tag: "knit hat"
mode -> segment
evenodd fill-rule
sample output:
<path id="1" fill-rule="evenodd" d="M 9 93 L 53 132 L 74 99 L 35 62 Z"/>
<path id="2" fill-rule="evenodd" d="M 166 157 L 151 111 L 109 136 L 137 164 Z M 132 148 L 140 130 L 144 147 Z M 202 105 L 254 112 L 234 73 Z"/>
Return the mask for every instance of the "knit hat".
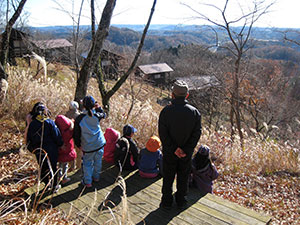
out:
<path id="1" fill-rule="evenodd" d="M 209 155 L 210 149 L 209 147 L 205 145 L 201 145 L 197 153 L 203 155 Z"/>
<path id="2" fill-rule="evenodd" d="M 46 109 L 46 108 L 45 104 L 41 102 L 37 102 L 33 107 L 31 112 L 29 113 L 33 116 L 44 114 L 44 113 Z"/>
<path id="3" fill-rule="evenodd" d="M 123 135 L 128 136 L 129 136 L 133 133 L 137 132 L 137 129 L 132 126 L 133 125 L 128 124 L 124 126 L 123 129 Z"/>
<path id="4" fill-rule="evenodd" d="M 74 101 L 71 101 L 70 103 L 70 107 L 69 105 L 70 109 L 72 109 L 76 110 L 80 107 L 79 106 L 78 102 Z"/>
<path id="5" fill-rule="evenodd" d="M 172 87 L 172 91 L 175 96 L 180 97 L 186 97 L 186 96 L 188 92 L 188 86 L 186 82 L 182 80 L 176 80 L 173 85 Z"/>
<path id="6" fill-rule="evenodd" d="M 146 144 L 146 148 L 151 152 L 155 152 L 160 148 L 161 144 L 161 143 L 160 139 L 156 136 L 152 136 L 147 142 Z"/>
<path id="7" fill-rule="evenodd" d="M 83 100 L 83 105 L 87 110 L 92 109 L 95 105 L 95 99 L 91 96 L 85 96 Z"/>

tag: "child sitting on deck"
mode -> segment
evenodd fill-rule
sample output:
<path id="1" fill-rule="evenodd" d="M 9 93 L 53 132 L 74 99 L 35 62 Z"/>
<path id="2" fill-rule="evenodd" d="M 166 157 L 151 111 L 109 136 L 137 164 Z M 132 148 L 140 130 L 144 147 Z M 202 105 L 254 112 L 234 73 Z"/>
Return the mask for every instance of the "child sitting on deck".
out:
<path id="1" fill-rule="evenodd" d="M 162 164 L 162 154 L 160 150 L 159 149 L 161 145 L 161 143 L 160 139 L 156 136 L 152 136 L 148 141 L 146 144 L 146 148 L 145 148 L 140 151 L 139 170 L 139 175 L 144 178 L 153 178 L 157 176 L 160 172 Z"/>
<path id="2" fill-rule="evenodd" d="M 117 166 L 122 170 L 127 170 L 131 171 L 137 169 L 138 167 L 138 160 L 139 150 L 136 143 L 135 142 L 132 137 L 137 131 L 137 129 L 132 126 L 133 125 L 128 124 L 123 127 L 123 136 L 117 141 L 115 150 L 114 155 L 114 159 L 116 166 Z"/>
<path id="3" fill-rule="evenodd" d="M 213 180 L 217 179 L 219 175 L 216 169 L 216 168 L 211 161 L 210 156 L 210 150 L 208 146 L 202 145 L 201 145 L 198 151 L 195 155 L 192 160 L 192 169 L 190 183 L 192 186 L 196 186 L 201 192 L 203 194 L 212 193 L 213 184 Z"/>
<path id="4" fill-rule="evenodd" d="M 116 146 L 116 144 L 118 140 L 120 137 L 120 132 L 112 128 L 107 128 L 104 134 L 104 136 L 106 140 L 106 145 L 104 146 L 104 150 L 103 159 L 108 163 L 114 163 L 114 153 Z"/>

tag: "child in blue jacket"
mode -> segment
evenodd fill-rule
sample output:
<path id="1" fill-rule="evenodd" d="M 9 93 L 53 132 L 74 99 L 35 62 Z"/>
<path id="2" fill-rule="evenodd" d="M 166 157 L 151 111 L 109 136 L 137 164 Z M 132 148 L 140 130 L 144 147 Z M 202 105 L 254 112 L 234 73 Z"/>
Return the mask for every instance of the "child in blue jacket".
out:
<path id="1" fill-rule="evenodd" d="M 41 180 L 45 183 L 46 187 L 48 187 L 55 191 L 55 190 L 59 189 L 59 185 L 57 185 L 57 168 L 58 150 L 63 144 L 62 137 L 60 131 L 56 125 L 54 121 L 48 118 L 49 112 L 45 105 L 41 102 L 37 102 L 34 106 L 31 112 L 27 117 L 26 140 L 28 150 L 35 154 L 41 170 Z M 50 165 L 47 163 L 49 158 Z"/>
<path id="2" fill-rule="evenodd" d="M 92 181 L 99 181 L 102 164 L 102 158 L 106 141 L 103 133 L 100 126 L 100 120 L 106 117 L 106 115 L 100 107 L 96 108 L 95 107 L 96 100 L 91 96 L 86 96 L 83 100 L 84 111 L 75 119 L 74 130 L 73 138 L 76 146 L 82 149 L 83 154 L 82 161 L 83 175 L 83 179 L 82 183 L 87 187 L 92 187 Z"/>
<path id="3" fill-rule="evenodd" d="M 160 150 L 159 149 L 161 145 L 161 143 L 160 139 L 156 136 L 152 136 L 147 142 L 146 144 L 146 148 L 145 148 L 140 151 L 139 162 L 139 175 L 144 178 L 153 178 L 157 176 L 160 172 L 162 163 L 162 154 Z"/>

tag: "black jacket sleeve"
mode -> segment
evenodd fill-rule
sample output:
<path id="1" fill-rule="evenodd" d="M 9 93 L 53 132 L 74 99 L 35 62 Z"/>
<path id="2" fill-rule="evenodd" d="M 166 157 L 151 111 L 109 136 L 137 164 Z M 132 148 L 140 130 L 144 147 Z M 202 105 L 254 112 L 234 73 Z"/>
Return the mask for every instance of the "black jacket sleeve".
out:
<path id="1" fill-rule="evenodd" d="M 75 145 L 79 148 L 80 146 L 81 148 L 81 129 L 79 123 L 80 125 L 80 122 L 85 115 L 86 114 L 81 114 L 75 119 L 74 128 L 73 137 Z"/>
<path id="2" fill-rule="evenodd" d="M 136 162 L 137 164 L 139 155 L 139 150 L 135 142 L 131 139 L 129 139 L 130 147 L 130 149 L 129 149 L 133 157 L 134 162 Z"/>

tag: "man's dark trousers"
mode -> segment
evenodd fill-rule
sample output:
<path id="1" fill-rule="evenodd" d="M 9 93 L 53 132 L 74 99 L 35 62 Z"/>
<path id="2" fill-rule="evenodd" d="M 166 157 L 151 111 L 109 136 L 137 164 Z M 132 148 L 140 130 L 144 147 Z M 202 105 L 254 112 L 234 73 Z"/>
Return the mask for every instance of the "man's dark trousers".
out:
<path id="1" fill-rule="evenodd" d="M 178 205 L 182 204 L 186 201 L 185 198 L 186 194 L 187 196 L 188 185 L 188 181 L 189 175 L 191 171 L 191 158 L 187 159 L 186 157 L 179 159 L 174 153 L 174 157 L 173 155 L 167 155 L 163 157 L 163 178 L 162 195 L 163 193 L 162 199 L 162 203 L 169 206 L 173 203 L 172 187 L 175 177 L 176 173 L 177 175 L 177 179 L 176 183 L 177 187 L 177 191 L 175 195 L 175 200 Z"/>

